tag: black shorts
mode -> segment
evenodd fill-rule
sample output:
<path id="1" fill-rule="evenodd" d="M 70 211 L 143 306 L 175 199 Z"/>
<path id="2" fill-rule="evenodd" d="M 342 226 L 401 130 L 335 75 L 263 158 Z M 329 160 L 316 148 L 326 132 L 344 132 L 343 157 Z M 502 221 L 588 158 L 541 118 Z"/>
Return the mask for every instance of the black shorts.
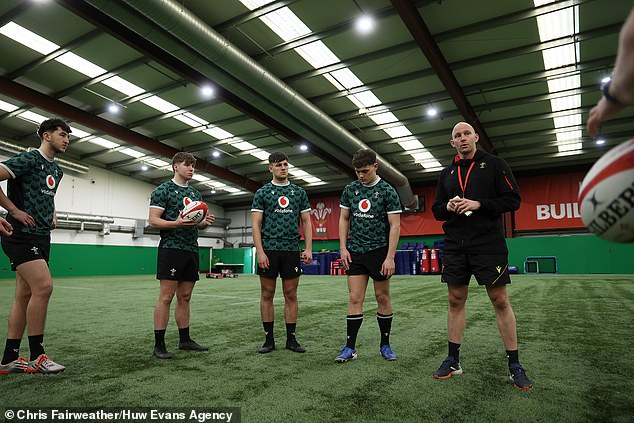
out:
<path id="1" fill-rule="evenodd" d="M 442 271 L 441 280 L 446 283 L 462 285 L 468 285 L 470 281 L 471 276 L 474 275 L 479 285 L 492 286 L 511 284 L 511 282 L 508 270 L 508 256 L 505 254 L 464 254 L 444 253 L 442 261 Z"/>
<path id="2" fill-rule="evenodd" d="M 349 269 L 346 271 L 347 275 L 368 275 L 375 281 L 384 281 L 388 279 L 381 273 L 382 265 L 387 255 L 388 247 L 386 246 L 368 252 L 363 254 L 357 253 L 350 251 L 351 261 L 349 265 Z"/>
<path id="3" fill-rule="evenodd" d="M 199 280 L 199 257 L 197 252 L 191 252 L 182 250 L 166 248 L 158 248 L 157 273 L 157 279 L 162 280 L 170 280 L 192 282 Z"/>
<path id="4" fill-rule="evenodd" d="M 260 276 L 270 279 L 276 279 L 278 275 L 283 279 L 292 279 L 300 276 L 302 272 L 301 268 L 299 251 L 282 251 L 264 250 L 269 260 L 269 269 L 263 269 L 258 266 L 257 273 Z"/>
<path id="5" fill-rule="evenodd" d="M 15 233 L 9 237 L 2 237 L 1 243 L 3 250 L 10 260 L 11 270 L 15 271 L 18 266 L 26 262 L 43 259 L 48 265 L 50 252 L 50 236 L 42 236 L 19 233 Z"/>

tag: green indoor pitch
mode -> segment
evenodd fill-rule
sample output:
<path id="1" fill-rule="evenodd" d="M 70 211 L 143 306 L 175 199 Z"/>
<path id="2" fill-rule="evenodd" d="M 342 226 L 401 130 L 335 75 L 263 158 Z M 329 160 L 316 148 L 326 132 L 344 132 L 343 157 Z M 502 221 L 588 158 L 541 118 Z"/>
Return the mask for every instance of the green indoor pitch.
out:
<path id="1" fill-rule="evenodd" d="M 400 359 L 389 363 L 380 358 L 375 299 L 370 286 L 366 300 L 365 319 L 357 341 L 358 360 L 338 365 L 333 361 L 344 341 L 347 288 L 343 276 L 303 276 L 299 288 L 300 312 L 298 339 L 309 351 L 303 355 L 284 350 L 283 295 L 278 285 L 275 330 L 278 350 L 264 356 L 256 353 L 264 338 L 259 315 L 259 283 L 254 275 L 243 275 L 235 279 L 202 279 L 193 291 L 191 337 L 211 348 L 207 353 L 178 351 L 178 336 L 172 311 L 166 341 L 175 358 L 161 361 L 152 356 L 153 340 L 152 316 L 159 284 L 150 276 L 56 279 L 48 314 L 45 344 L 48 355 L 68 368 L 63 374 L 49 376 L 20 374 L 0 376 L 0 407 L 241 407 L 242 422 L 479 422 L 516 421 L 625 422 L 634 419 L 633 383 L 634 363 L 630 357 L 634 309 L 634 276 L 518 275 L 509 289 L 518 324 L 521 360 L 536 385 L 532 392 L 514 389 L 508 377 L 505 353 L 485 291 L 472 282 L 467 307 L 467 325 L 460 355 L 465 374 L 446 380 L 434 380 L 432 374 L 446 356 L 446 289 L 437 276 L 395 277 L 392 284 L 394 315 L 392 346 Z M 0 280 L 0 339 L 6 339 L 6 322 L 14 291 L 14 280 Z M 26 336 L 20 353 L 28 354 Z"/>

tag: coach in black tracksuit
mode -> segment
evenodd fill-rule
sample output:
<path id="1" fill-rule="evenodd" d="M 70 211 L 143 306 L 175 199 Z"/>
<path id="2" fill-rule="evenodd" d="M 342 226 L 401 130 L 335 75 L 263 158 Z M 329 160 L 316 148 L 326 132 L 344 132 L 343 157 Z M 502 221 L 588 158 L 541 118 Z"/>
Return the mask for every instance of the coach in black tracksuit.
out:
<path id="1" fill-rule="evenodd" d="M 462 121 L 454 126 L 450 143 L 458 152 L 452 164 L 441 172 L 432 211 L 437 220 L 444 221 L 445 242 L 442 264 L 442 282 L 447 283 L 449 300 L 448 321 L 449 355 L 434 374 L 434 378 L 443 379 L 462 373 L 459 358 L 459 351 L 466 320 L 465 306 L 468 294 L 468 287 L 471 276 L 475 276 L 479 285 L 484 285 L 496 312 L 496 320 L 508 357 L 509 370 L 515 386 L 522 389 L 531 389 L 533 385 L 519 362 L 515 318 L 506 290 L 506 284 L 511 283 L 508 271 L 508 252 L 505 240 L 502 219 L 502 213 L 518 210 L 520 203 L 519 188 L 509 167 L 503 159 L 478 150 L 476 144 L 479 138 L 472 126 Z"/>

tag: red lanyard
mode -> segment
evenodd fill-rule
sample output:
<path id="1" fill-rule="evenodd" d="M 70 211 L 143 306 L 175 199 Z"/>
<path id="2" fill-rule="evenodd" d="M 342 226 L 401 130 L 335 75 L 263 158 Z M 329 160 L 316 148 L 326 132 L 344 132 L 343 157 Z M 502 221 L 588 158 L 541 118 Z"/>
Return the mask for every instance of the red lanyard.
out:
<path id="1" fill-rule="evenodd" d="M 475 163 L 476 162 L 472 162 L 469 168 L 463 185 L 460 166 L 456 166 L 458 167 L 458 175 L 459 183 L 463 193 L 463 199 L 465 195 L 465 192 L 469 177 L 471 171 Z"/>

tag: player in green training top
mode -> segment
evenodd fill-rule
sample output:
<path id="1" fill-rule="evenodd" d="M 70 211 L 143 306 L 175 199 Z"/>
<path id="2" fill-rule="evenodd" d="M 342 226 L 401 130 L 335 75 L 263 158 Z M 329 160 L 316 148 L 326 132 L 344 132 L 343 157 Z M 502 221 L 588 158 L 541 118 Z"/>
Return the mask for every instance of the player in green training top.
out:
<path id="1" fill-rule="evenodd" d="M 286 349 L 300 353 L 306 352 L 296 339 L 295 332 L 298 313 L 297 290 L 301 272 L 299 246 L 299 222 L 300 216 L 306 247 L 302 258 L 305 264 L 312 263 L 312 226 L 310 218 L 310 206 L 305 191 L 288 180 L 288 158 L 284 153 L 276 152 L 269 156 L 269 170 L 273 176 L 272 181 L 261 188 L 255 194 L 252 206 L 252 226 L 253 240 L 256 248 L 261 287 L 261 298 L 260 303 L 261 315 L 266 338 L 258 353 L 268 353 L 275 349 L 273 330 L 274 324 L 274 309 L 273 302 L 276 286 L 276 279 L 279 273 L 282 280 L 285 301 L 284 314 L 287 335 L 286 342 Z"/>
<path id="2" fill-rule="evenodd" d="M 343 264 L 346 269 L 349 291 L 349 302 L 347 320 L 347 343 L 335 361 L 340 364 L 357 357 L 355 346 L 357 335 L 363 320 L 363 303 L 369 279 L 372 276 L 378 308 L 377 319 L 381 334 L 380 353 L 385 360 L 396 360 L 397 356 L 392 352 L 389 341 L 393 315 L 389 287 L 390 279 L 395 271 L 395 255 L 400 233 L 400 215 L 402 211 L 399 198 L 394 188 L 377 175 L 378 165 L 375 152 L 368 149 L 362 149 L 354 153 L 352 161 L 358 180 L 349 184 L 344 188 L 340 205 L 341 210 L 339 224 L 340 253 Z"/>
<path id="3" fill-rule="evenodd" d="M 149 215 L 150 226 L 160 230 L 161 237 L 158 250 L 157 277 L 160 281 L 160 294 L 154 310 L 154 325 L 155 339 L 154 356 L 163 359 L 171 358 L 172 354 L 167 351 L 164 338 L 169 318 L 171 301 L 176 293 L 177 301 L 175 309 L 175 318 L 179 331 L 179 350 L 207 351 L 208 347 L 201 346 L 189 337 L 190 301 L 195 282 L 199 279 L 198 228 L 204 228 L 213 223 L 216 218 L 210 212 L 200 224 L 182 219 L 180 212 L 189 201 L 203 200 L 201 194 L 194 188 L 188 185 L 193 176 L 196 159 L 191 153 L 179 152 L 172 159 L 174 177 L 156 188 L 151 194 Z"/>
<path id="4" fill-rule="evenodd" d="M 56 224 L 54 197 L 64 173 L 54 160 L 57 154 L 65 152 L 69 144 L 70 126 L 62 120 L 56 118 L 43 121 L 37 131 L 41 141 L 39 148 L 18 155 L 0 164 L 0 180 L 7 180 L 7 197 L 0 189 L 0 205 L 8 211 L 8 221 L 12 226 L 14 233 L 10 236 L 2 235 L 2 248 L 11 261 L 11 269 L 16 272 L 16 290 L 15 299 L 9 317 L 7 339 L 3 357 L 0 363 L 0 374 L 13 373 L 58 373 L 64 371 L 65 367 L 51 360 L 45 353 L 43 345 L 43 337 L 48 303 L 53 290 L 53 283 L 48 265 L 50 248 L 50 232 Z M 20 343 L 26 326 L 30 351 L 30 359 L 19 356 Z"/>

